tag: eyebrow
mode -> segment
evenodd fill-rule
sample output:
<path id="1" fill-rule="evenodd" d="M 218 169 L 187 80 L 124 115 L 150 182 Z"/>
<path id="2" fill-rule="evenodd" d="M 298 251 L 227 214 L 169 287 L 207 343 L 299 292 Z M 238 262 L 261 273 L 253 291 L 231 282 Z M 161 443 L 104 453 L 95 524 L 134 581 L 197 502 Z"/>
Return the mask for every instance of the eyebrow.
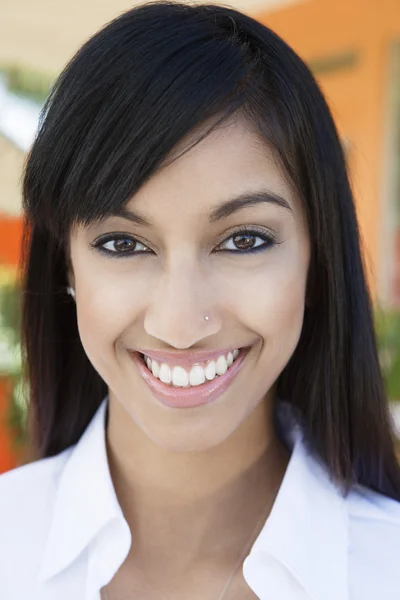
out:
<path id="1" fill-rule="evenodd" d="M 279 206 L 293 213 L 293 210 L 288 201 L 278 194 L 268 191 L 261 191 L 241 194 L 237 197 L 230 200 L 211 210 L 209 214 L 209 218 L 211 222 L 214 222 L 227 217 L 236 212 L 246 207 L 265 203 Z"/>
<path id="2" fill-rule="evenodd" d="M 266 191 L 262 190 L 257 192 L 246 192 L 232 199 L 225 202 L 213 209 L 209 213 L 209 218 L 210 222 L 215 222 L 225 218 L 246 207 L 253 206 L 266 203 L 281 207 L 293 213 L 293 209 L 288 201 L 280 195 L 270 191 Z M 155 226 L 140 214 L 122 206 L 108 216 L 120 217 L 136 224 L 151 228 Z"/>

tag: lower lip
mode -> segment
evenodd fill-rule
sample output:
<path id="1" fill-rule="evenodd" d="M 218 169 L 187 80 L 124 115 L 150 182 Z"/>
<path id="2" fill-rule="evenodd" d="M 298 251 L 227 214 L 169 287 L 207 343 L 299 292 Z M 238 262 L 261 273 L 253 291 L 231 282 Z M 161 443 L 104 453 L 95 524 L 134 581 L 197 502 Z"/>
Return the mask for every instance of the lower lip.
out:
<path id="1" fill-rule="evenodd" d="M 235 377 L 240 369 L 246 354 L 246 350 L 242 349 L 234 362 L 223 376 L 218 376 L 213 380 L 200 385 L 187 388 L 176 387 L 163 383 L 152 374 L 144 363 L 142 356 L 138 352 L 129 353 L 136 364 L 143 378 L 149 386 L 155 398 L 168 407 L 177 408 L 190 408 L 208 404 L 216 400 L 220 395 L 224 393 Z"/>

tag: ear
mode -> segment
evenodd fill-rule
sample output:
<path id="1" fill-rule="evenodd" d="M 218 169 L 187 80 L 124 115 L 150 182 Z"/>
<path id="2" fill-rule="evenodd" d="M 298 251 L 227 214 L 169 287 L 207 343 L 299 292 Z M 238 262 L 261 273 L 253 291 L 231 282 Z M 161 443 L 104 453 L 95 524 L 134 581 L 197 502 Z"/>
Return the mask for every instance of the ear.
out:
<path id="1" fill-rule="evenodd" d="M 72 272 L 72 274 L 68 274 L 68 280 L 69 286 L 75 289 L 75 278 L 73 274 Z"/>

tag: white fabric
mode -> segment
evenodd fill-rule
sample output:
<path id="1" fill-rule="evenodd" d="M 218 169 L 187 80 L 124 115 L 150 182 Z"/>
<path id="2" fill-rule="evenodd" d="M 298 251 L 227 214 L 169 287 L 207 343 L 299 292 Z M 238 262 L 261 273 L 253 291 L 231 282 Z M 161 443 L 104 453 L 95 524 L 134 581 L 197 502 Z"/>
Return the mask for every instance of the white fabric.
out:
<path id="1" fill-rule="evenodd" d="M 78 444 L 60 454 L 16 469 L 0 477 L 0 597 L 9 600 L 99 600 L 101 587 L 111 580 L 128 553 L 131 543 L 131 534 L 116 497 L 108 466 L 105 441 L 105 419 L 107 402 L 105 398 Z M 345 498 L 331 481 L 325 469 L 307 450 L 299 427 L 294 424 L 287 409 L 283 408 L 279 417 L 293 448 L 288 468 L 270 516 L 243 564 L 243 574 L 248 585 L 261 600 L 400 600 L 400 504 L 361 487 L 355 489 Z"/>

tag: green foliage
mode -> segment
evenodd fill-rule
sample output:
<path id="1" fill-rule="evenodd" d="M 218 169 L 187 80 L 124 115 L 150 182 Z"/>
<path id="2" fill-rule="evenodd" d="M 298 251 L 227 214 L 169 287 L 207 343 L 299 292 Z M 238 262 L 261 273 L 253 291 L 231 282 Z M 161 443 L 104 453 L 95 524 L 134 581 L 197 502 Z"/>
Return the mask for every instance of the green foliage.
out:
<path id="1" fill-rule="evenodd" d="M 400 311 L 377 311 L 376 316 L 376 329 L 380 360 L 384 374 L 387 393 L 390 400 L 400 401 Z"/>
<path id="2" fill-rule="evenodd" d="M 8 414 L 8 421 L 13 433 L 13 438 L 17 447 L 24 446 L 26 439 L 27 405 L 28 394 L 22 377 L 21 360 L 20 329 L 21 314 L 20 305 L 20 292 L 17 283 L 9 277 L 0 277 L 3 283 L 0 287 L 0 377 L 6 378 L 11 396 L 11 401 Z"/>
<path id="3" fill-rule="evenodd" d="M 13 439 L 16 450 L 22 450 L 26 447 L 27 441 L 27 427 L 28 405 L 27 401 L 28 397 L 28 391 L 20 373 L 16 376 L 11 378 L 11 402 L 8 411 L 8 420 L 9 426 L 13 434 Z"/>

